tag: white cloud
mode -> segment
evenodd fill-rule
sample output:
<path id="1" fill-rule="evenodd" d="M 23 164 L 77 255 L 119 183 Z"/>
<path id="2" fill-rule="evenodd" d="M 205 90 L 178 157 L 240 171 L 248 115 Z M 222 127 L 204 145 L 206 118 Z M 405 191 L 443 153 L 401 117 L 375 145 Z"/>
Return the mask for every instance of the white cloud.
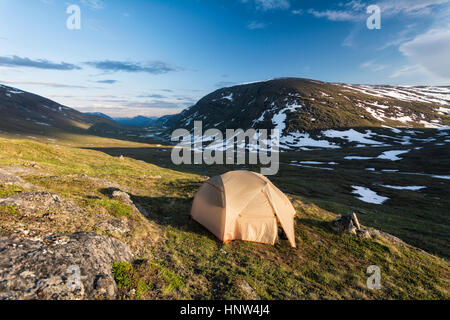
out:
<path id="1" fill-rule="evenodd" d="M 253 30 L 258 29 L 262 29 L 266 27 L 268 25 L 262 22 L 254 21 L 251 22 L 247 25 L 247 27 L 248 29 Z"/>
<path id="2" fill-rule="evenodd" d="M 379 7 L 380 6 L 383 13 L 384 14 L 394 15 L 400 13 L 420 15 L 429 14 L 431 13 L 431 7 L 445 4 L 450 3 L 450 0 L 386 0 L 379 3 Z"/>
<path id="3" fill-rule="evenodd" d="M 410 41 L 403 43 L 398 50 L 417 64 L 421 66 L 430 73 L 444 79 L 450 79 L 450 24 L 445 28 L 432 29 L 424 33 L 417 36 Z"/>
<path id="4" fill-rule="evenodd" d="M 287 0 L 241 0 L 243 3 L 254 2 L 256 6 L 257 9 L 265 11 L 267 10 L 271 10 L 278 9 L 285 10 L 290 8 L 290 2 Z"/>
<path id="5" fill-rule="evenodd" d="M 359 21 L 365 18 L 358 12 L 351 11 L 337 10 L 333 10 L 317 11 L 313 9 L 309 9 L 308 12 L 309 13 L 313 15 L 317 18 L 325 18 L 332 21 Z"/>
<path id="6" fill-rule="evenodd" d="M 396 78 L 406 76 L 417 75 L 425 75 L 425 73 L 422 67 L 417 65 L 407 65 L 409 66 L 404 66 L 394 71 L 391 75 L 390 73 L 389 78 Z"/>
<path id="7" fill-rule="evenodd" d="M 377 3 L 381 10 L 382 17 L 391 17 L 399 14 L 418 15 L 428 15 L 432 13 L 432 9 L 435 7 L 450 3 L 450 0 L 385 0 Z M 320 11 L 313 9 L 309 9 L 308 12 L 318 18 L 325 18 L 331 21 L 351 21 L 355 22 L 365 20 L 368 16 L 365 9 L 370 5 L 359 0 L 353 0 L 346 3 L 338 5 L 343 9 L 335 10 L 331 9 Z"/>
<path id="8" fill-rule="evenodd" d="M 362 69 L 363 68 L 368 69 L 375 72 L 378 71 L 380 71 L 385 69 L 389 66 L 377 63 L 376 62 L 375 60 L 371 60 L 361 64 Z"/>
<path id="9" fill-rule="evenodd" d="M 96 10 L 103 9 L 105 6 L 105 4 L 103 0 L 81 0 L 81 3 L 87 6 L 92 9 Z"/>

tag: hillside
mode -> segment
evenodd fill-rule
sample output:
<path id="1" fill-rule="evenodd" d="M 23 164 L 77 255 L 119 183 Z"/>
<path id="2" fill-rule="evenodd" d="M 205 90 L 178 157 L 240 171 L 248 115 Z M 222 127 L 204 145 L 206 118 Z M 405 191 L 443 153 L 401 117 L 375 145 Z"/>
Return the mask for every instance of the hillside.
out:
<path id="1" fill-rule="evenodd" d="M 117 283 L 119 297 L 138 299 L 250 299 L 254 298 L 273 299 L 449 299 L 449 263 L 381 232 L 373 232 L 372 238 L 364 239 L 334 231 L 330 222 L 337 216 L 335 212 L 323 209 L 314 203 L 292 193 L 288 193 L 297 211 L 295 231 L 298 248 L 293 249 L 282 239 L 274 246 L 238 241 L 222 244 L 201 226 L 189 219 L 190 205 L 195 192 L 206 177 L 172 170 L 124 157 L 113 157 L 97 151 L 46 144 L 23 140 L 0 139 L 0 231 L 0 244 L 18 238 L 32 250 L 33 243 L 47 243 L 51 252 L 60 252 L 70 245 L 71 256 L 86 249 L 84 245 L 76 246 L 78 240 L 85 244 L 94 241 L 108 249 L 108 243 L 100 239 L 74 234 L 74 232 L 94 232 L 107 237 L 112 237 L 129 246 L 134 258 L 128 262 L 127 253 L 115 253 L 111 257 L 124 260 L 111 263 L 111 273 Z M 366 286 L 366 267 L 376 264 L 382 269 L 382 290 L 369 290 Z M 11 281 L 7 290 L 0 285 L 1 298 L 27 297 L 26 288 L 17 287 Z M 52 272 L 52 266 L 44 271 L 31 267 L 38 286 L 46 284 L 45 273 Z M 32 199 L 45 199 L 47 191 L 52 195 L 45 206 L 36 206 Z M 90 282 L 83 282 L 85 295 L 92 291 Z M 52 286 L 53 298 L 61 297 L 58 287 Z M 147 150 L 150 146 L 143 144 L 138 147 Z M 56 236 L 70 234 L 65 239 Z M 76 297 L 84 297 L 79 291 Z M 5 274 L 14 280 L 14 275 Z M 48 291 L 41 292 L 45 297 Z"/>
<path id="2" fill-rule="evenodd" d="M 256 128 L 279 129 L 281 133 L 281 145 L 286 150 L 296 150 L 307 147 L 336 148 L 342 145 L 402 144 L 409 135 L 406 131 L 404 140 L 398 135 L 403 132 L 394 128 L 441 129 L 450 126 L 450 87 L 403 87 L 352 85 L 322 82 L 313 80 L 293 78 L 282 78 L 266 81 L 239 85 L 220 89 L 199 100 L 197 104 L 177 115 L 169 118 L 163 124 L 172 128 L 192 128 L 194 120 L 202 121 L 204 129 L 215 127 L 222 130 L 226 128 Z M 348 128 L 360 128 L 356 132 Z"/>
<path id="3" fill-rule="evenodd" d="M 113 298 L 154 299 L 448 299 L 450 290 L 449 258 L 450 156 L 446 88 L 398 88 L 355 86 L 356 94 L 348 86 L 298 79 L 279 79 L 268 84 L 260 83 L 221 89 L 179 115 L 159 118 L 156 126 L 148 130 L 132 130 L 93 116 L 82 114 L 41 97 L 3 86 L 0 107 L 5 112 L 0 133 L 0 251 L 5 252 L 0 261 L 0 294 L 0 299 L 44 298 L 57 299 L 109 299 Z M 275 246 L 238 241 L 222 244 L 203 227 L 188 218 L 193 196 L 203 182 L 211 176 L 238 169 L 260 171 L 257 165 L 174 165 L 171 161 L 171 147 L 163 137 L 172 129 L 158 126 L 192 126 L 192 120 L 205 119 L 206 127 L 216 119 L 219 109 L 224 126 L 236 121 L 223 115 L 243 110 L 239 124 L 263 128 L 284 127 L 279 174 L 270 177 L 271 181 L 289 196 L 297 212 L 295 223 L 297 249 L 292 249 L 281 236 Z M 353 97 L 376 103 L 405 104 L 402 113 L 425 120 L 411 122 L 355 116 L 353 125 L 344 118 L 366 109 L 344 102 Z M 322 113 L 318 128 L 291 127 L 307 116 L 302 106 L 293 112 L 284 111 L 287 102 L 308 104 L 305 96 L 308 88 L 326 98 L 323 102 L 312 101 L 308 107 Z M 369 239 L 334 231 L 332 221 L 337 217 L 354 211 L 370 235 Z M 59 276 L 74 260 L 88 275 L 81 290 L 68 294 L 66 278 Z M 237 103 L 238 94 L 227 91 L 244 89 L 271 102 L 272 108 L 263 103 L 253 115 L 245 108 L 246 95 Z M 366 268 L 375 264 L 382 269 L 382 290 L 368 290 Z M 299 84 L 295 90 L 304 90 L 291 99 L 283 94 L 286 82 Z M 408 89 L 408 101 L 378 96 L 385 94 L 400 96 Z M 340 103 L 334 107 L 322 105 L 333 100 L 332 93 Z M 223 101 L 208 102 L 226 94 Z M 340 117 L 340 111 L 346 108 L 352 110 Z M 376 94 L 367 96 L 361 90 Z M 265 97 L 270 88 L 272 97 Z"/>
<path id="4" fill-rule="evenodd" d="M 0 121 L 0 131 L 5 133 L 14 134 L 24 134 L 48 136 L 54 135 L 60 132 L 73 133 L 83 133 L 92 126 L 99 123 L 109 124 L 113 126 L 117 125 L 111 120 L 101 116 L 85 114 L 68 107 L 59 104 L 49 99 L 11 87 L 0 85 L 0 110 L 1 114 Z"/>

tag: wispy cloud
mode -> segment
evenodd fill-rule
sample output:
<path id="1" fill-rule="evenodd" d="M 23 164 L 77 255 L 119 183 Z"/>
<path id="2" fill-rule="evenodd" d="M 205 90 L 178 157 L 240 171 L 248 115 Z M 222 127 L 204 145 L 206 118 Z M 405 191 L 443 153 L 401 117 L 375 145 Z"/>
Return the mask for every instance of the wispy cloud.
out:
<path id="1" fill-rule="evenodd" d="M 133 62 L 119 61 L 107 60 L 101 61 L 92 61 L 84 62 L 88 65 L 100 70 L 110 72 L 117 72 L 119 71 L 135 73 L 163 74 L 174 71 L 178 71 L 181 69 L 172 66 L 164 62 L 160 61 L 155 61 L 145 64 Z"/>
<path id="2" fill-rule="evenodd" d="M 256 8 L 259 10 L 267 11 L 268 10 L 285 10 L 290 8 L 290 2 L 287 0 L 240 0 L 244 3 L 247 3 L 251 2 L 255 4 Z"/>
<path id="3" fill-rule="evenodd" d="M 386 65 L 377 63 L 375 60 L 371 60 L 361 64 L 362 69 L 363 68 L 368 69 L 375 72 L 377 71 L 381 71 L 389 67 Z"/>
<path id="4" fill-rule="evenodd" d="M 103 0 L 81 0 L 81 3 L 86 6 L 90 8 L 90 9 L 97 10 L 103 9 L 105 6 L 105 4 Z"/>
<path id="5" fill-rule="evenodd" d="M 304 10 L 300 9 L 294 9 L 296 10 L 292 10 L 291 13 L 295 15 L 302 15 L 304 12 Z"/>
<path id="6" fill-rule="evenodd" d="M 421 67 L 417 65 L 408 65 L 410 66 L 405 66 L 398 69 L 389 75 L 389 78 L 397 78 L 402 76 L 420 73 L 423 73 L 423 71 Z"/>
<path id="7" fill-rule="evenodd" d="M 426 32 L 417 36 L 413 39 L 402 44 L 399 48 L 400 52 L 432 74 L 445 79 L 450 80 L 450 24 L 445 28 L 438 28 L 429 30 Z"/>
<path id="8" fill-rule="evenodd" d="M 267 25 L 266 23 L 255 21 L 251 21 L 251 22 L 247 24 L 247 28 L 251 30 L 262 29 L 264 29 Z"/>
<path id="9" fill-rule="evenodd" d="M 126 106 L 132 108 L 162 108 L 167 109 L 180 108 L 180 105 L 176 103 L 164 101 L 162 100 L 153 100 L 155 101 L 141 102 L 130 102 L 126 103 Z"/>
<path id="10" fill-rule="evenodd" d="M 145 95 L 141 95 L 137 97 L 140 98 L 154 98 L 161 99 L 166 98 L 166 96 L 158 94 L 147 94 Z"/>
<path id="11" fill-rule="evenodd" d="M 118 82 L 117 80 L 107 79 L 105 80 L 99 80 L 95 81 L 96 83 L 105 84 L 113 84 Z"/>
<path id="12" fill-rule="evenodd" d="M 0 57 L 0 66 L 13 67 L 26 67 L 42 69 L 53 70 L 60 70 L 64 71 L 71 70 L 79 70 L 82 69 L 78 66 L 70 63 L 62 62 L 58 63 L 54 62 L 44 59 L 40 59 L 34 60 L 29 58 L 16 56 L 15 55 L 8 57 L 6 56 Z"/>
<path id="13" fill-rule="evenodd" d="M 13 85 L 34 85 L 50 87 L 55 88 L 61 88 L 82 89 L 90 89 L 94 88 L 99 89 L 98 87 L 91 87 L 76 85 L 71 85 L 59 83 L 46 82 L 30 81 L 16 81 L 0 80 L 1 83 Z"/>
<path id="14" fill-rule="evenodd" d="M 376 3 L 380 8 L 384 18 L 389 18 L 400 14 L 411 15 L 429 15 L 433 13 L 433 9 L 444 4 L 450 3 L 450 0 L 383 0 Z M 345 3 L 338 4 L 340 8 L 332 8 L 325 10 L 310 9 L 306 12 L 318 18 L 325 18 L 331 21 L 344 21 L 357 22 L 366 19 L 368 16 L 366 12 L 368 4 L 360 0 L 352 0 Z"/>
<path id="15" fill-rule="evenodd" d="M 432 9 L 437 6 L 445 4 L 450 3 L 450 0 L 384 0 L 378 4 L 382 10 L 383 14 L 391 15 L 395 15 L 400 13 L 414 15 L 427 15 L 432 13 Z"/>
<path id="16" fill-rule="evenodd" d="M 332 10 L 318 11 L 313 9 L 309 9 L 307 13 L 311 14 L 317 18 L 325 18 L 331 21 L 350 21 L 354 22 L 363 20 L 364 16 L 360 13 L 353 11 L 336 10 Z"/>

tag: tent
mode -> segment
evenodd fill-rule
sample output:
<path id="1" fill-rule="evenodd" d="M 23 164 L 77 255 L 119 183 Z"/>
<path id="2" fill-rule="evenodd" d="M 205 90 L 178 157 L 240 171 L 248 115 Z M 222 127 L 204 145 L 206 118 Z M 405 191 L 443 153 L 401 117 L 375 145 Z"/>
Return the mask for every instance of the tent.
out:
<path id="1" fill-rule="evenodd" d="M 204 183 L 195 196 L 191 211 L 191 218 L 203 225 L 223 242 L 234 240 L 243 240 L 271 244 L 275 243 L 278 233 L 278 221 L 282 227 L 292 247 L 296 247 L 294 229 L 294 222 L 295 210 L 286 195 L 271 183 L 269 179 L 258 173 L 240 170 L 226 173 L 220 176 L 215 176 Z"/>

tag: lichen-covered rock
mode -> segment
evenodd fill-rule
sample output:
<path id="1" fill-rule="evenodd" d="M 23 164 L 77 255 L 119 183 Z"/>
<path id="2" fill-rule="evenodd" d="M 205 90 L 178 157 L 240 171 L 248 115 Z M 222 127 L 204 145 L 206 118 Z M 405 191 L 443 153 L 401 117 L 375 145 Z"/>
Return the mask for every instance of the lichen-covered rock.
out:
<path id="1" fill-rule="evenodd" d="M 91 232 L 47 237 L 42 240 L 34 240 L 15 237 L 0 237 L 0 299 L 50 299 L 54 300 L 79 299 L 114 299 L 117 295 L 117 288 L 111 272 L 111 263 L 118 261 L 131 261 L 132 254 L 128 246 L 116 239 L 99 235 Z"/>
<path id="2" fill-rule="evenodd" d="M 115 233 L 121 235 L 126 233 L 130 231 L 130 227 L 129 227 L 127 222 L 121 219 L 115 218 L 113 218 L 108 220 L 102 221 L 95 225 L 98 228 L 104 231 L 111 233 Z"/>
<path id="3" fill-rule="evenodd" d="M 77 213 L 81 213 L 83 210 L 78 206 L 72 202 L 62 198 L 56 194 L 43 191 L 39 191 L 35 192 L 24 192 L 5 198 L 0 199 L 0 205 L 9 206 L 18 206 L 23 215 L 32 214 L 39 212 L 43 212 L 52 213 L 56 212 Z"/>
<path id="4" fill-rule="evenodd" d="M 0 184 L 3 185 L 9 185 L 26 188 L 34 188 L 35 186 L 29 183 L 25 182 L 22 178 L 11 173 L 1 168 L 0 169 Z"/>

